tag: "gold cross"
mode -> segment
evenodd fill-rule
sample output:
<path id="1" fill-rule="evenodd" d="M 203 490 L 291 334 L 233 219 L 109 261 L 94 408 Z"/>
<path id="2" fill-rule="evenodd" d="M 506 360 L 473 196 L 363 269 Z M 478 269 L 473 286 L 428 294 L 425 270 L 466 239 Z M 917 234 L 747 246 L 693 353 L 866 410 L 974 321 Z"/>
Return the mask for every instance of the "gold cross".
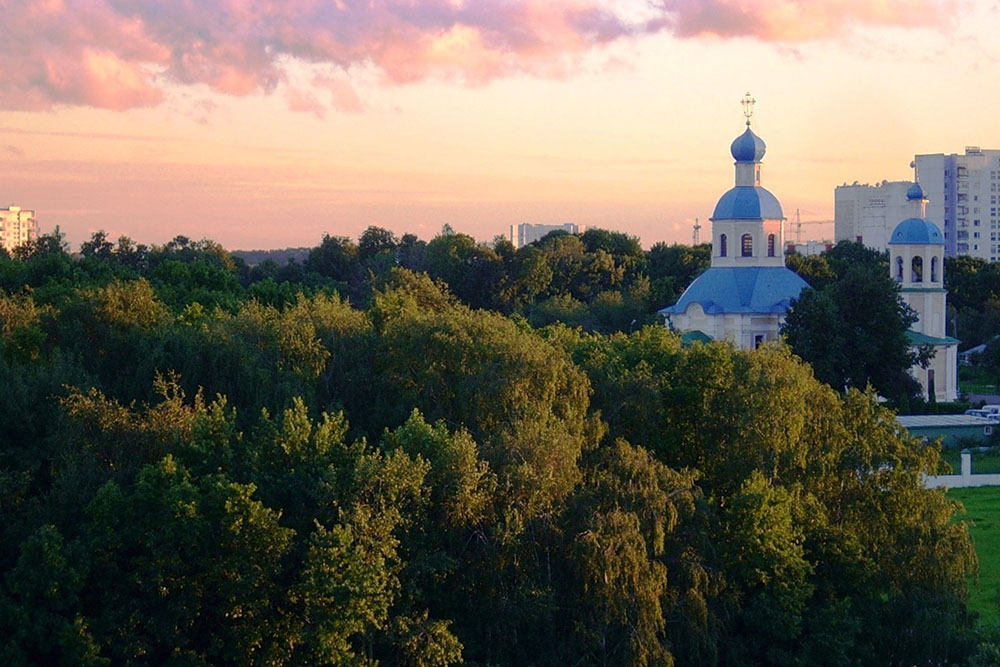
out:
<path id="1" fill-rule="evenodd" d="M 753 106 L 756 101 L 748 91 L 741 101 L 744 110 L 743 112 L 746 119 L 746 125 L 750 127 L 750 120 L 753 114 Z"/>

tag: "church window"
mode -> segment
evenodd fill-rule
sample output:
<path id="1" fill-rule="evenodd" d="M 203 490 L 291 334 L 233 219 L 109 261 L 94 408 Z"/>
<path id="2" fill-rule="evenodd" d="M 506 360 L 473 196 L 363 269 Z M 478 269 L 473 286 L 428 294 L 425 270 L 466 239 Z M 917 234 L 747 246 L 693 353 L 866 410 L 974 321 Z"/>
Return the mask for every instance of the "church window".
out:
<path id="1" fill-rule="evenodd" d="M 912 282 L 923 282 L 922 276 L 923 274 L 922 257 L 917 256 L 912 259 L 911 265 L 912 273 Z"/>
<path id="2" fill-rule="evenodd" d="M 727 238 L 726 234 L 720 234 L 720 244 L 719 257 L 727 257 Z"/>
<path id="3" fill-rule="evenodd" d="M 775 257 L 775 234 L 769 234 L 767 241 L 767 253 L 768 257 Z"/>
<path id="4" fill-rule="evenodd" d="M 903 277 L 903 261 L 902 257 L 896 257 L 896 280 L 902 283 Z"/>
<path id="5" fill-rule="evenodd" d="M 751 234 L 744 234 L 741 238 L 741 242 L 742 246 L 741 253 L 743 257 L 753 257 L 753 242 Z"/>
<path id="6" fill-rule="evenodd" d="M 930 282 L 938 282 L 938 259 L 936 256 L 931 258 L 931 265 Z"/>

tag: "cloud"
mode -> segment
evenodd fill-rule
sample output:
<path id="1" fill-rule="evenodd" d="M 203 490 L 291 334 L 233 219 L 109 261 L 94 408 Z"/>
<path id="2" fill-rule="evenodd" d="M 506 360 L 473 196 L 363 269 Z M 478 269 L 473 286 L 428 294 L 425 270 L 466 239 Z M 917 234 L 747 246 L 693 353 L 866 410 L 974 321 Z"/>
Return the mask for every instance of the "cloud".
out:
<path id="1" fill-rule="evenodd" d="M 289 88 L 286 95 L 289 110 L 295 112 L 304 112 L 311 113 L 320 118 L 324 118 L 326 113 L 326 106 L 314 95 L 310 92 L 301 90 L 296 88 Z"/>
<path id="2" fill-rule="evenodd" d="M 844 35 L 859 26 L 913 28 L 951 25 L 959 11 L 958 0 L 660 0 L 662 15 L 656 22 L 680 38 L 712 36 L 725 38 L 749 37 L 772 42 L 802 42 Z"/>
<path id="3" fill-rule="evenodd" d="M 160 104 L 169 87 L 201 84 L 220 94 L 238 96 L 284 88 L 290 108 L 319 113 L 320 106 L 358 112 L 363 105 L 347 79 L 355 68 L 372 68 L 386 85 L 401 85 L 433 77 L 475 85 L 518 74 L 554 77 L 570 76 L 584 54 L 624 38 L 665 31 L 679 38 L 740 37 L 792 43 L 843 35 L 858 26 L 943 26 L 958 9 L 957 0 L 628 0 L 287 0 L 199 0 L 195 2 L 165 2 L 161 0 L 0 0 L 0 25 L 4 25 L 4 39 L 0 40 L 0 109 L 47 109 L 61 105 L 80 105 L 119 110 Z M 289 84 L 289 63 L 320 69 L 311 92 Z"/>

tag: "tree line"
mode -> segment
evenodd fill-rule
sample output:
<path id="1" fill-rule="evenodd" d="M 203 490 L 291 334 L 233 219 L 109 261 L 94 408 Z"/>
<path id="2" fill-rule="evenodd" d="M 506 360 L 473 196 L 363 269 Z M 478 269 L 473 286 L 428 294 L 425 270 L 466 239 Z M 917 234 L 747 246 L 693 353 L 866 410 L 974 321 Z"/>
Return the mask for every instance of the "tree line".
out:
<path id="1" fill-rule="evenodd" d="M 215 242 L 181 239 L 153 248 L 95 235 L 74 259 L 56 234 L 0 261 L 0 629 L 4 664 L 228 663 L 441 665 L 452 664 L 986 664 L 997 644 L 964 606 L 977 558 L 955 501 L 922 486 L 922 475 L 938 470 L 939 450 L 910 439 L 870 392 L 832 390 L 783 344 L 742 352 L 725 343 L 687 346 L 661 325 L 622 327 L 620 332 L 531 321 L 540 302 L 565 296 L 592 308 L 601 294 L 651 275 L 651 256 L 588 248 L 580 236 L 554 236 L 532 250 L 490 250 L 447 233 L 425 244 L 326 239 L 298 267 L 243 267 Z M 674 295 L 685 278 L 669 276 Z"/>

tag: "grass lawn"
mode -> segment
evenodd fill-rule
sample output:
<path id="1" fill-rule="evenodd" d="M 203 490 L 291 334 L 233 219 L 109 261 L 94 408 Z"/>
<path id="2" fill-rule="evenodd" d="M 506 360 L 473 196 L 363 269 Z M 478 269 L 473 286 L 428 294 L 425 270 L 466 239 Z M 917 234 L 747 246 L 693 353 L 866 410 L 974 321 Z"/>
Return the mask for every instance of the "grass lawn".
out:
<path id="1" fill-rule="evenodd" d="M 1000 473 L 1000 447 L 995 447 L 988 451 L 972 451 L 972 470 L 973 474 L 977 474 Z M 952 469 L 952 474 L 961 474 L 960 457 L 960 450 L 955 448 L 942 450 L 942 459 L 950 464 Z"/>
<path id="2" fill-rule="evenodd" d="M 960 390 L 964 392 L 971 393 L 989 394 L 996 393 L 996 384 L 997 379 L 979 367 L 970 365 L 960 364 L 958 371 L 958 378 Z"/>
<path id="3" fill-rule="evenodd" d="M 953 489 L 948 491 L 948 496 L 962 502 L 967 512 L 958 518 L 972 522 L 970 527 L 979 559 L 980 571 L 978 585 L 971 584 L 969 607 L 980 614 L 984 625 L 995 625 L 1000 624 L 1000 600 L 997 595 L 1000 590 L 1000 487 L 983 487 L 979 488 Z M 975 456 L 972 463 L 975 472 Z"/>

